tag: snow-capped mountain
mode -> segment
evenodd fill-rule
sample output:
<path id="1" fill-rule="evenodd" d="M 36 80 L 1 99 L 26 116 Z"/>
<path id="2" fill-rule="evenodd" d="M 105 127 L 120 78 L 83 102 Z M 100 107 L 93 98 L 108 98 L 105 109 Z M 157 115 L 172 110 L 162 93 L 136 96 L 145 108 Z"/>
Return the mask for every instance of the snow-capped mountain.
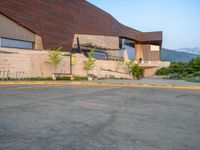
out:
<path id="1" fill-rule="evenodd" d="M 175 51 L 182 52 L 190 53 L 193 54 L 200 55 L 200 48 L 198 47 L 194 47 L 196 48 L 185 48 L 175 49 Z"/>

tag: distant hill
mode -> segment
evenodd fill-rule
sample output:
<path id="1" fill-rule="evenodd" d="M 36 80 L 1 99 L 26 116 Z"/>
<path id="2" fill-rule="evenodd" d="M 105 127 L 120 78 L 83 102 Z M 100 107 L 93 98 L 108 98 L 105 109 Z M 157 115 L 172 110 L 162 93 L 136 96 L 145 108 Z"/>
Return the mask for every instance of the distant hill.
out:
<path id="1" fill-rule="evenodd" d="M 183 62 L 188 62 L 193 58 L 197 57 L 198 56 L 197 54 L 193 54 L 184 52 L 179 52 L 177 51 L 164 48 L 162 48 L 161 53 L 161 60 L 163 61 L 178 62 L 182 61 Z"/>
<path id="2" fill-rule="evenodd" d="M 184 52 L 194 54 L 200 55 L 200 48 L 196 47 L 194 48 L 187 48 L 173 49 L 176 51 L 180 52 Z"/>

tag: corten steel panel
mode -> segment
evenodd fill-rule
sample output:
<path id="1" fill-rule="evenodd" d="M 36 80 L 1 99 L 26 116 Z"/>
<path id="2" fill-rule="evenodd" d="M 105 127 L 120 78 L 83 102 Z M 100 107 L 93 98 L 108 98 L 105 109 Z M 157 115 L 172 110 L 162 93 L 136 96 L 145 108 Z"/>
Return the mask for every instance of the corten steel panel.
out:
<path id="1" fill-rule="evenodd" d="M 155 42 L 161 45 L 162 41 L 162 32 L 158 32 L 144 33 L 131 28 L 127 27 L 120 23 L 113 17 L 109 14 L 95 6 L 84 0 L 0 0 L 0 12 L 19 23 L 21 25 L 36 33 L 42 37 L 45 49 L 54 47 L 59 46 L 63 46 L 65 50 L 70 50 L 72 46 L 73 38 L 74 34 L 77 33 L 88 34 L 101 35 L 116 36 L 129 38 L 135 40 L 139 42 Z"/>
<path id="2" fill-rule="evenodd" d="M 143 57 L 145 61 L 160 61 L 160 51 L 151 51 L 151 45 L 145 45 L 147 44 L 143 45 L 142 44 Z"/>

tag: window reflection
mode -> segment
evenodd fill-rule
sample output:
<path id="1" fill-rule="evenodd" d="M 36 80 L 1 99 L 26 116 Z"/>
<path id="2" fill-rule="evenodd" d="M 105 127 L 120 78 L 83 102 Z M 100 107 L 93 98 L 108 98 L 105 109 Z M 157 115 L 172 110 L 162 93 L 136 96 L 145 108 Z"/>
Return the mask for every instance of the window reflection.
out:
<path id="1" fill-rule="evenodd" d="M 18 48 L 28 49 L 32 49 L 33 47 L 33 42 L 25 41 L 14 39 L 4 38 L 0 38 L 0 46 L 3 47 Z"/>
<path id="2" fill-rule="evenodd" d="M 98 51 L 96 50 L 92 56 L 93 58 L 103 60 L 107 60 L 108 58 L 108 54 L 107 53 L 102 51 Z M 86 54 L 87 57 L 90 51 L 87 51 Z"/>

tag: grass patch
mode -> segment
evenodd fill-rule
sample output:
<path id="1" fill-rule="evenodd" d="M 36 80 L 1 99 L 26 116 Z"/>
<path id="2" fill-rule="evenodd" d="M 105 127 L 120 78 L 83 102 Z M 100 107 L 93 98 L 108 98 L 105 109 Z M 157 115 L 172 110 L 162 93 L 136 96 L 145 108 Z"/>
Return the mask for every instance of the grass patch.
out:
<path id="1" fill-rule="evenodd" d="M 75 79 L 73 80 L 80 81 L 84 81 L 89 79 L 87 77 L 83 77 L 75 76 Z"/>
<path id="2" fill-rule="evenodd" d="M 98 80 L 105 80 L 109 79 L 116 80 L 130 80 L 127 78 L 121 78 L 123 77 L 119 78 L 118 78 L 114 76 L 108 76 L 106 77 L 98 78 Z"/>
<path id="3" fill-rule="evenodd" d="M 195 76 L 187 77 L 189 76 L 185 76 L 183 77 L 173 77 L 167 78 L 165 79 L 178 80 L 183 80 L 189 82 L 191 82 L 200 83 L 200 76 Z"/>
<path id="4" fill-rule="evenodd" d="M 194 77 L 190 77 L 190 78 L 188 77 L 182 78 L 186 81 L 191 82 L 200 83 L 200 76 L 192 76 Z"/>

